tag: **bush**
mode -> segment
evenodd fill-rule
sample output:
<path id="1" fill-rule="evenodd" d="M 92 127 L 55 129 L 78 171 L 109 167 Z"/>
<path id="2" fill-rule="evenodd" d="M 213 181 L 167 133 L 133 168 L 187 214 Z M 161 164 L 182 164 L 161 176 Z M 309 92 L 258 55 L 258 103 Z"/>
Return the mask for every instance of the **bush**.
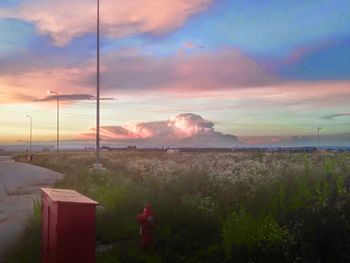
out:
<path id="1" fill-rule="evenodd" d="M 287 229 L 280 227 L 276 221 L 269 215 L 264 215 L 254 216 L 246 211 L 244 207 L 241 207 L 237 212 L 235 211 L 230 212 L 223 222 L 222 225 L 223 245 L 227 254 L 230 258 L 237 252 L 239 255 L 239 250 L 246 250 L 250 255 L 254 255 L 254 249 L 260 248 L 265 249 L 278 246 L 286 239 L 289 234 Z"/>

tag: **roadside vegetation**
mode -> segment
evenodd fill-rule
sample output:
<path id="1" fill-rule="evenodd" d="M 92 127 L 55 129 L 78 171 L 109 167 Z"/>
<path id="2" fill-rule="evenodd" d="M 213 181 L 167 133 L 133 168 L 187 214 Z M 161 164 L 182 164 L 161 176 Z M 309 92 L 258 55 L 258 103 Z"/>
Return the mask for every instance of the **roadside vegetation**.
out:
<path id="1" fill-rule="evenodd" d="M 283 154 L 261 153 L 174 153 L 104 152 L 101 160 L 108 170 L 104 173 L 89 174 L 89 169 L 94 162 L 94 155 L 90 153 L 62 153 L 58 162 L 52 154 L 38 154 L 34 156 L 34 163 L 63 173 L 67 176 L 54 187 L 74 189 L 101 203 L 97 210 L 97 262 L 350 262 L 350 153 Z M 40 203 L 36 202 L 33 206 L 34 215 L 27 221 L 22 238 L 8 253 L 6 262 L 40 262 Z M 154 205 L 156 216 L 156 242 L 153 248 L 147 251 L 140 250 L 138 244 L 139 239 L 136 215 L 142 211 L 144 203 L 149 201 Z M 16 160 L 25 161 L 25 155 L 18 155 Z"/>

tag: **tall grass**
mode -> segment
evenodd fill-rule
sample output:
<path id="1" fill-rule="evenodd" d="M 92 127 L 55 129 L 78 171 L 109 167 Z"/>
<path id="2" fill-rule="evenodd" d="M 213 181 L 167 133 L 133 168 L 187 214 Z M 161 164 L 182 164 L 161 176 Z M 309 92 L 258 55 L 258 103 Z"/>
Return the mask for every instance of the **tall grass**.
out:
<path id="1" fill-rule="evenodd" d="M 36 198 L 33 202 L 33 213 L 25 223 L 23 227 L 23 232 L 21 237 L 19 241 L 15 245 L 15 246 L 10 248 L 10 250 L 5 253 L 5 261 L 3 261 L 7 263 L 26 262 L 41 262 L 40 256 L 40 252 L 41 246 L 40 248 L 41 236 L 40 237 L 41 229 L 41 201 Z"/>
<path id="2" fill-rule="evenodd" d="M 103 153 L 102 160 L 108 171 L 104 173 L 89 173 L 88 170 L 94 159 L 91 154 L 62 154 L 58 162 L 48 154 L 37 155 L 34 160 L 37 164 L 65 173 L 65 178 L 55 186 L 74 189 L 100 202 L 97 212 L 97 262 L 350 262 L 350 256 L 350 158 L 349 154 L 283 154 L 187 153 L 169 155 L 162 153 Z M 141 251 L 138 246 L 138 226 L 135 219 L 137 213 L 141 212 L 144 202 L 151 202 L 156 212 L 156 233 L 157 241 L 150 251 Z M 27 262 L 24 257 L 12 255 L 33 254 L 32 258 L 36 260 L 40 257 L 39 241 L 40 233 L 38 214 L 28 223 L 29 229 L 9 256 L 10 262 Z M 32 243 L 30 249 L 24 244 Z"/>

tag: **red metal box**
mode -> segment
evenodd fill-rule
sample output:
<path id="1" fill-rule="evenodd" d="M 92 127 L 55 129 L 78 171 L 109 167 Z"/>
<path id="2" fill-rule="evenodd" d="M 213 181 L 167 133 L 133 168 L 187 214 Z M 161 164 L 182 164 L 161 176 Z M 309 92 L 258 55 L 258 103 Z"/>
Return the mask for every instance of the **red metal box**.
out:
<path id="1" fill-rule="evenodd" d="M 95 246 L 96 206 L 98 203 L 84 196 L 73 190 L 45 188 L 42 189 L 42 263 L 91 263 L 95 262 Z"/>

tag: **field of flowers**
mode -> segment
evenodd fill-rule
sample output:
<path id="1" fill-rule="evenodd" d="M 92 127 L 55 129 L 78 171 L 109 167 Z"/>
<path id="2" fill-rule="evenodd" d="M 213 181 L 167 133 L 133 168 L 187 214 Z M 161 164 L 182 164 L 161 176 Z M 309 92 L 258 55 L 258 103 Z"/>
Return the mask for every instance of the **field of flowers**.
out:
<path id="1" fill-rule="evenodd" d="M 34 157 L 35 164 L 62 172 L 66 175 L 62 181 L 57 183 L 56 187 L 74 189 L 100 202 L 97 212 L 97 262 L 350 262 L 350 155 L 346 153 L 315 153 L 311 154 L 289 153 L 182 153 L 168 154 L 164 152 L 103 152 L 102 161 L 108 171 L 104 173 L 89 173 L 89 169 L 94 162 L 94 156 L 90 153 L 62 153 L 58 162 L 51 154 L 39 154 Z M 8 254 L 8 262 L 40 262 L 40 204 L 35 203 L 33 217 L 28 221 L 22 238 Z M 147 251 L 140 250 L 138 246 L 138 226 L 135 219 L 137 214 L 141 212 L 144 203 L 149 201 L 153 204 L 156 214 L 156 241 L 153 248 Z M 25 160 L 24 156 L 18 155 L 17 160 Z"/>

